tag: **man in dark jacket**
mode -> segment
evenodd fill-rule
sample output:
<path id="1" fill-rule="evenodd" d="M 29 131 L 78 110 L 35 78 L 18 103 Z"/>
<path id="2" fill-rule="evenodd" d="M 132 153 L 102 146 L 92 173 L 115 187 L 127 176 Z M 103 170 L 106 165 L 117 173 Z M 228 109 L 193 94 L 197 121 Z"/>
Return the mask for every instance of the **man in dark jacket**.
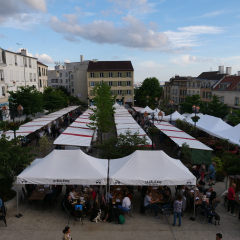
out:
<path id="1" fill-rule="evenodd" d="M 207 222 L 212 223 L 212 220 L 215 215 L 214 212 L 213 214 L 209 205 L 209 200 L 210 199 L 206 198 L 204 199 L 203 200 L 201 207 L 206 213 L 208 218 L 209 218 L 209 221 Z"/>

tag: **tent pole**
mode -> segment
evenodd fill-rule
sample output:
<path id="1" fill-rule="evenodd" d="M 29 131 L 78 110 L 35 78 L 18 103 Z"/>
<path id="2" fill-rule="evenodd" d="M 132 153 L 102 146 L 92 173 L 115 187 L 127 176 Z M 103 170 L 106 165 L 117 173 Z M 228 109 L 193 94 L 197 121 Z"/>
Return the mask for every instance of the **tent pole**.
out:
<path id="1" fill-rule="evenodd" d="M 194 193 L 194 219 L 195 217 L 195 211 L 196 197 L 196 186 L 195 184 Z"/>
<path id="2" fill-rule="evenodd" d="M 19 211 L 18 206 L 18 183 L 17 186 L 17 215 Z"/>

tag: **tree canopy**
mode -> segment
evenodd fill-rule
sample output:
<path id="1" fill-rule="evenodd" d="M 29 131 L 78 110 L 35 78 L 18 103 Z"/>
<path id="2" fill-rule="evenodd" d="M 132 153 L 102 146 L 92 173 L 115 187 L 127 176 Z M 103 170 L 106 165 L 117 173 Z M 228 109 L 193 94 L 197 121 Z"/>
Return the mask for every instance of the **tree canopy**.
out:
<path id="1" fill-rule="evenodd" d="M 141 87 L 136 91 L 135 98 L 136 101 L 139 106 L 143 107 L 147 106 L 147 96 L 149 96 L 148 105 L 152 108 L 154 108 L 155 102 L 155 98 L 156 98 L 160 99 L 163 91 L 163 88 L 161 87 L 160 86 L 159 80 L 155 77 L 149 77 L 151 78 L 146 78 L 143 82 Z"/>
<path id="2" fill-rule="evenodd" d="M 71 96 L 71 95 L 70 91 L 65 87 L 63 86 L 58 86 L 55 90 L 55 91 L 59 91 L 63 92 L 66 96 Z"/>
<path id="3" fill-rule="evenodd" d="M 143 150 L 148 149 L 144 146 L 148 145 L 146 136 L 142 137 L 138 136 L 139 132 L 132 133 L 131 131 L 126 131 L 126 135 L 120 134 L 118 137 L 114 136 L 111 137 L 107 140 L 102 143 L 99 148 L 100 148 L 101 152 L 100 153 L 100 157 L 104 159 L 112 159 L 121 158 L 127 156 L 131 154 L 137 150 Z"/>
<path id="4" fill-rule="evenodd" d="M 0 190 L 0 194 L 4 196 L 11 189 L 13 185 L 14 180 L 14 176 L 20 172 L 34 160 L 35 154 L 31 154 L 32 148 L 33 147 L 22 147 L 19 143 L 21 137 L 17 137 L 11 140 L 9 140 L 3 133 L 0 138 L 0 184 L 1 188 Z"/>
<path id="5" fill-rule="evenodd" d="M 88 125 L 93 129 L 97 129 L 97 130 L 100 135 L 100 142 L 102 142 L 102 133 L 106 133 L 110 131 L 113 126 L 115 126 L 115 124 L 113 118 L 114 109 L 113 108 L 113 101 L 114 103 L 116 97 L 112 98 L 111 91 L 111 86 L 109 86 L 105 83 L 102 81 L 101 83 L 94 87 L 94 89 L 95 97 L 93 98 L 94 104 L 97 108 L 92 108 L 93 114 L 89 117 L 92 122 Z"/>
<path id="6" fill-rule="evenodd" d="M 207 107 L 206 107 L 201 111 L 202 113 L 217 117 L 223 119 L 229 114 L 230 110 L 227 104 L 221 103 L 220 101 L 220 97 L 215 95 L 213 96 L 212 97 L 211 102 L 209 102 Z"/>
<path id="7" fill-rule="evenodd" d="M 68 97 L 61 90 L 55 91 L 52 87 L 48 87 L 44 89 L 43 96 L 43 102 L 44 108 L 45 110 L 54 111 L 54 110 L 63 108 L 67 106 L 69 101 Z"/>
<path id="8" fill-rule="evenodd" d="M 229 114 L 227 117 L 227 118 L 232 124 L 237 125 L 240 123 L 240 109 L 238 110 L 234 110 L 233 108 L 232 113 L 234 114 Z"/>
<path id="9" fill-rule="evenodd" d="M 39 112 L 43 112 L 43 102 L 42 95 L 34 86 L 30 86 L 24 87 L 21 86 L 16 92 L 11 91 L 7 92 L 10 94 L 9 100 L 10 106 L 10 108 L 12 108 L 16 111 L 18 106 L 20 105 L 24 108 L 23 113 L 27 115 L 34 115 Z"/>
<path id="10" fill-rule="evenodd" d="M 192 107 L 193 105 L 201 107 L 200 108 L 201 113 L 204 108 L 205 107 L 203 102 L 201 100 L 199 95 L 193 95 L 191 96 L 186 96 L 185 101 L 184 103 L 180 103 L 179 105 L 181 106 L 181 111 L 188 113 L 192 113 L 193 112 Z"/>

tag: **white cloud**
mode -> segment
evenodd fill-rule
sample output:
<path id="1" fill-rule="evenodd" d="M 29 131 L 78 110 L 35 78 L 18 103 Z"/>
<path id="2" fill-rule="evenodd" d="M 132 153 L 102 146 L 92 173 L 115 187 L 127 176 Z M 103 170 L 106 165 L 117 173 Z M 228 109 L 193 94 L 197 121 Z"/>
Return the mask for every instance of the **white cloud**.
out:
<path id="1" fill-rule="evenodd" d="M 204 14 L 200 17 L 204 17 L 202 18 L 207 17 L 213 17 L 221 15 L 226 13 L 226 11 L 224 10 L 216 10 L 218 11 L 209 12 L 205 14 Z"/>
<path id="2" fill-rule="evenodd" d="M 63 62 L 65 63 L 69 63 L 71 62 L 67 59 Z"/>
<path id="3" fill-rule="evenodd" d="M 130 15 L 126 15 L 128 16 L 122 17 L 122 26 L 115 26 L 114 22 L 100 20 L 96 20 L 91 23 L 85 24 L 76 24 L 74 18 L 67 19 L 63 21 L 59 20 L 56 16 L 51 17 L 49 22 L 49 26 L 55 31 L 62 34 L 66 37 L 75 38 L 81 38 L 97 43 L 101 44 L 105 43 L 110 44 L 117 44 L 124 47 L 135 48 L 149 50 L 158 49 L 162 50 L 166 50 L 169 46 L 169 42 L 168 37 L 164 33 L 151 30 L 148 26 L 141 21 Z"/>
<path id="4" fill-rule="evenodd" d="M 209 26 L 205 26 L 204 25 L 200 26 L 196 26 L 182 27 L 178 28 L 178 31 L 171 31 L 171 30 L 164 32 L 169 38 L 172 43 L 176 46 L 180 47 L 184 47 L 188 46 L 188 47 L 200 45 L 199 41 L 198 40 L 199 35 L 214 34 L 219 34 L 224 32 L 224 29 L 220 27 Z"/>
<path id="5" fill-rule="evenodd" d="M 203 63 L 210 63 L 215 65 L 216 64 L 223 64 L 223 61 L 219 58 L 215 58 L 199 57 L 186 54 L 175 58 L 170 59 L 170 62 L 175 64 L 183 66 L 187 66 L 188 64 Z"/>
<path id="6" fill-rule="evenodd" d="M 112 15 L 117 15 L 115 14 L 120 15 L 124 14 L 124 12 L 120 10 L 116 9 L 109 9 L 104 11 L 102 11 L 104 10 L 100 11 L 102 15 L 106 17 Z"/>
<path id="7" fill-rule="evenodd" d="M 46 4 L 46 0 L 16 0 L 18 1 L 12 0 L 0 0 L 0 22 L 4 22 L 10 19 L 16 19 L 19 21 L 25 21 L 25 19 L 23 19 L 23 16 L 30 13 L 31 11 L 38 12 L 46 12 L 47 10 Z"/>
<path id="8" fill-rule="evenodd" d="M 53 64 L 54 63 L 53 59 L 49 56 L 50 55 L 44 54 L 41 55 L 37 53 L 36 52 L 35 57 L 39 59 L 37 60 L 45 64 Z"/>

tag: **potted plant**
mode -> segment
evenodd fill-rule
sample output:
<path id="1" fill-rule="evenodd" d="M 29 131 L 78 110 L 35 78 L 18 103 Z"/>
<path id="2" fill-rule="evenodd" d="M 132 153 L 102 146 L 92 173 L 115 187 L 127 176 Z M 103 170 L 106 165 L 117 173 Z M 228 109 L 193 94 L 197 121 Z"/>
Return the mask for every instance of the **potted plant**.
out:
<path id="1" fill-rule="evenodd" d="M 159 128 L 153 127 L 149 127 L 148 129 L 148 133 L 152 136 L 157 135 L 159 130 L 157 129 Z"/>
<path id="2" fill-rule="evenodd" d="M 195 117 L 191 117 L 191 118 L 193 122 L 199 122 L 197 121 L 201 118 L 198 116 L 193 116 Z"/>
<path id="3" fill-rule="evenodd" d="M 216 164 L 216 173 L 215 177 L 217 181 L 222 182 L 223 182 L 225 178 L 224 169 L 224 165 L 222 161 L 219 157 L 214 157 L 216 158 L 212 158 L 212 162 L 215 162 Z"/>

